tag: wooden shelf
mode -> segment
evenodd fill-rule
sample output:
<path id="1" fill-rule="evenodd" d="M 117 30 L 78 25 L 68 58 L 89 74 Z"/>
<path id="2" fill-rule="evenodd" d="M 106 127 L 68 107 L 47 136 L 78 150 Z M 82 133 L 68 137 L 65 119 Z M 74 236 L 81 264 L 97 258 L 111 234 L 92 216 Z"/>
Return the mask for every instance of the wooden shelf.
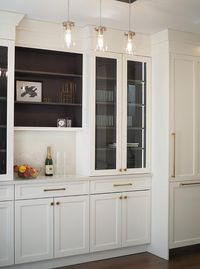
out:
<path id="1" fill-rule="evenodd" d="M 142 107 L 145 107 L 145 104 L 137 104 L 129 102 L 128 101 L 128 106 Z"/>
<path id="2" fill-rule="evenodd" d="M 147 81 L 137 80 L 128 79 L 128 85 L 129 83 L 136 84 L 145 84 L 146 82 Z"/>
<path id="3" fill-rule="evenodd" d="M 65 77 L 81 78 L 82 78 L 82 75 L 76 74 L 74 74 L 60 73 L 52 72 L 38 71 L 32 70 L 28 70 L 16 69 L 15 71 L 16 75 L 18 72 L 20 75 L 23 74 L 33 75 L 40 76 L 50 76 Z"/>
<path id="4" fill-rule="evenodd" d="M 106 77 L 102 76 L 97 76 L 96 79 L 99 80 L 104 80 L 117 81 L 117 78 L 113 77 L 108 77 L 104 76 Z"/>
<path id="5" fill-rule="evenodd" d="M 16 126 L 15 128 L 14 126 L 14 131 L 45 131 L 49 132 L 47 131 L 63 132 L 69 132 L 82 131 L 82 128 L 80 127 L 68 127 L 70 128 L 65 127 L 61 128 L 63 127 L 30 127 L 24 126 L 20 127 Z"/>
<path id="6" fill-rule="evenodd" d="M 117 104 L 113 102 L 108 102 L 110 101 L 106 102 L 96 101 L 96 104 L 99 105 L 112 105 L 113 106 Z"/>
<path id="7" fill-rule="evenodd" d="M 46 106 L 44 105 L 48 106 L 46 105 L 51 106 L 82 106 L 82 104 L 72 103 L 65 103 L 49 102 L 27 102 L 15 101 L 15 104 L 19 104 L 30 105 L 39 105 Z"/>

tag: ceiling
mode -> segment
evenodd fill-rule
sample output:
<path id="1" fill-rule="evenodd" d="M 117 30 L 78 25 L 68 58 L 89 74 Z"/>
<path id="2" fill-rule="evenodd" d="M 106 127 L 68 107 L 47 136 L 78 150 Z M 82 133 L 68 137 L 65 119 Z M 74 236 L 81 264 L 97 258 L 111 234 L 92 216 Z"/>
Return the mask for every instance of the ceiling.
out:
<path id="1" fill-rule="evenodd" d="M 151 34 L 163 30 L 167 28 L 197 33 L 200 33 L 200 0 L 138 0 L 131 5 L 132 13 L 131 30 L 138 32 Z M 22 13 L 26 14 L 27 17 L 31 19 L 46 21 L 60 23 L 67 19 L 67 0 L 0 0 L 0 10 L 4 10 Z M 99 0 L 70 0 L 70 19 L 76 22 L 76 25 L 80 26 L 91 25 L 99 25 Z M 127 30 L 128 26 L 128 4 L 119 1 L 111 0 L 102 0 L 102 25 L 113 28 L 123 30 Z"/>

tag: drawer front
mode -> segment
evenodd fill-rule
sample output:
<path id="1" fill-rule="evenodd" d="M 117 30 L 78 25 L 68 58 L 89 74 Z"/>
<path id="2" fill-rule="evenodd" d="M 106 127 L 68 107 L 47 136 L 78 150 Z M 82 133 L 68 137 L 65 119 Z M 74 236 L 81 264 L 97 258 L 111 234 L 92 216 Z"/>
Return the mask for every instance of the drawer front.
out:
<path id="1" fill-rule="evenodd" d="M 89 192 L 89 183 L 86 181 L 81 182 L 83 181 L 79 182 L 61 183 L 57 183 L 42 184 L 40 183 L 36 184 L 32 184 L 16 185 L 15 188 L 15 199 L 19 200 L 19 199 L 40 198 L 53 197 L 66 196 L 81 195 L 88 194 Z"/>
<path id="2" fill-rule="evenodd" d="M 0 201 L 5 201 L 14 200 L 14 185 L 4 185 L 0 186 Z"/>
<path id="3" fill-rule="evenodd" d="M 94 194 L 97 193 L 120 192 L 127 191 L 142 190 L 146 190 L 151 188 L 151 178 L 137 178 L 139 179 L 134 178 L 134 179 L 130 177 L 131 178 L 121 179 L 117 179 L 97 180 L 91 182 L 91 187 L 90 192 Z"/>

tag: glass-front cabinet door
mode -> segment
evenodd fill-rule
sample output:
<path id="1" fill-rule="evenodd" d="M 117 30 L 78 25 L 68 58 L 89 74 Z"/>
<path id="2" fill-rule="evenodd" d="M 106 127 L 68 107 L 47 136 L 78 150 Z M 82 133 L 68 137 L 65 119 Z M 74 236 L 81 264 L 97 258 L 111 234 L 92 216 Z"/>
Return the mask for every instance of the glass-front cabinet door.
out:
<path id="1" fill-rule="evenodd" d="M 8 65 L 8 48 L 3 46 L 0 46 L 0 174 L 6 174 L 7 172 L 7 166 L 6 162 L 7 156 L 7 85 Z"/>
<path id="2" fill-rule="evenodd" d="M 124 78 L 124 87 L 123 91 L 124 99 L 123 106 L 127 108 L 123 118 L 123 141 L 122 145 L 123 149 L 123 171 L 128 172 L 147 170 L 148 166 L 147 157 L 149 153 L 149 141 L 147 144 L 147 128 L 149 122 L 147 112 L 147 86 L 148 68 L 147 61 L 135 57 L 135 59 L 126 59 L 124 64 L 124 68 L 126 71 Z"/>
<path id="3" fill-rule="evenodd" d="M 12 91 L 8 91 L 8 88 L 11 87 L 14 80 L 14 78 L 10 84 L 10 74 L 12 77 L 10 69 L 9 57 L 13 57 L 12 50 L 14 51 L 13 46 L 11 46 L 9 40 L 8 42 L 4 41 L 0 41 L 0 179 L 4 180 L 12 179 L 13 161 L 12 163 L 13 157 L 12 151 L 13 139 L 12 133 L 13 129 L 13 116 L 12 112 L 13 110 L 11 104 L 13 104 L 12 94 L 9 93 Z M 11 63 L 14 64 L 14 61 Z"/>
<path id="4" fill-rule="evenodd" d="M 96 72 L 95 93 L 95 155 L 95 171 L 102 171 L 99 173 L 103 173 L 103 171 L 110 171 L 111 174 L 118 169 L 119 151 L 119 135 L 118 128 L 119 124 L 118 109 L 119 108 L 118 103 L 118 59 L 116 58 L 99 57 L 95 57 Z"/>

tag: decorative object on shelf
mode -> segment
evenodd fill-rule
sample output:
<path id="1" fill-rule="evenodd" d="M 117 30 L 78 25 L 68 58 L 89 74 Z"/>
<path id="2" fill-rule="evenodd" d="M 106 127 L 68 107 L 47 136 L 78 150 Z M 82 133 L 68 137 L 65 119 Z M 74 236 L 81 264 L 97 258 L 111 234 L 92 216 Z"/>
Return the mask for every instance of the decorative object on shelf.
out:
<path id="1" fill-rule="evenodd" d="M 45 161 L 45 176 L 53 176 L 53 171 L 54 173 L 53 168 L 53 161 L 51 153 L 51 148 L 49 145 L 47 148 L 47 155 Z"/>
<path id="2" fill-rule="evenodd" d="M 135 48 L 133 44 L 133 37 L 135 36 L 135 32 L 131 31 L 131 0 L 129 0 L 129 27 L 128 32 L 125 33 L 125 35 L 127 39 L 126 44 L 126 52 L 127 54 L 132 55 L 134 54 L 134 50 Z"/>
<path id="3" fill-rule="evenodd" d="M 105 46 L 104 37 L 104 32 L 107 30 L 106 27 L 102 26 L 101 22 L 102 18 L 102 0 L 100 0 L 100 23 L 98 27 L 95 27 L 95 31 L 97 32 L 97 39 L 96 50 L 99 51 L 105 51 L 107 50 L 107 46 Z"/>
<path id="4" fill-rule="evenodd" d="M 42 82 L 30 81 L 25 81 L 17 80 L 16 83 L 16 101 L 27 102 L 41 102 L 42 100 Z"/>
<path id="5" fill-rule="evenodd" d="M 75 24 L 75 23 L 71 21 L 70 22 L 69 11 L 69 0 L 67 1 L 68 5 L 67 16 L 67 21 L 65 21 L 63 22 L 63 26 L 65 30 L 65 41 L 68 48 L 70 48 L 70 47 L 72 44 L 72 38 L 71 31 L 73 26 L 74 28 Z"/>
<path id="6" fill-rule="evenodd" d="M 34 168 L 27 164 L 22 164 L 24 165 L 14 165 L 14 171 L 17 175 L 19 177 L 25 179 L 32 179 L 37 178 L 38 174 L 39 174 L 39 170 L 35 168 Z"/>
<path id="7" fill-rule="evenodd" d="M 53 100 L 49 97 L 43 97 L 42 100 L 43 103 L 49 103 Z"/>
<path id="8" fill-rule="evenodd" d="M 111 90 L 97 90 L 96 93 L 96 101 L 99 102 L 113 102 L 114 100 L 113 91 Z"/>
<path id="9" fill-rule="evenodd" d="M 66 118 L 66 127 L 72 127 L 72 119 L 68 118 Z"/>
<path id="10" fill-rule="evenodd" d="M 57 119 L 57 127 L 66 127 L 66 119 Z"/>
<path id="11" fill-rule="evenodd" d="M 73 81 L 69 81 L 67 82 L 63 85 L 61 90 L 58 92 L 57 97 L 57 101 L 60 103 L 71 103 L 71 104 L 75 103 L 76 86 L 76 83 Z"/>

